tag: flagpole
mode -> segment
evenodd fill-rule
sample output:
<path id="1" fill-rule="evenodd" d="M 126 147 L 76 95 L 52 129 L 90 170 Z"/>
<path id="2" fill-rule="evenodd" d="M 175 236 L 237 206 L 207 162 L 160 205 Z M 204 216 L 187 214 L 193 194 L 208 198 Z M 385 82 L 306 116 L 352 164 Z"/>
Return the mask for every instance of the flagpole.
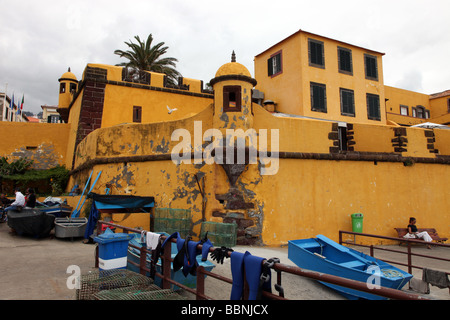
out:
<path id="1" fill-rule="evenodd" d="M 5 86 L 4 100 L 3 102 L 2 119 L 3 117 L 2 122 L 4 118 L 6 121 L 7 119 L 5 119 L 5 114 L 4 116 L 5 112 L 3 112 L 5 110 L 6 106 L 6 99 L 7 91 L 8 83 L 6 83 Z"/>
<path id="2" fill-rule="evenodd" d="M 13 90 L 13 95 L 12 95 L 10 107 L 11 109 L 11 122 L 14 122 L 14 92 Z"/>

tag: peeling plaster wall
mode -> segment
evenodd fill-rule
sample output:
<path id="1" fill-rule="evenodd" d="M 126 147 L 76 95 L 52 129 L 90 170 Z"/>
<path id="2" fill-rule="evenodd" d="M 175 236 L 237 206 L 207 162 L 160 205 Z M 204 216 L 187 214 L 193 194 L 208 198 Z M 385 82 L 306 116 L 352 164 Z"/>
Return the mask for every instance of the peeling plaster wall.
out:
<path id="1" fill-rule="evenodd" d="M 69 136 L 69 124 L 23 123 L 0 122 L 0 150 L 0 156 L 8 157 L 9 160 L 26 157 L 34 161 L 32 167 L 36 169 L 48 169 L 65 163 L 67 141 Z"/>
<path id="2" fill-rule="evenodd" d="M 363 232 L 395 236 L 394 228 L 404 226 L 411 215 L 415 215 L 424 227 L 438 226 L 440 234 L 447 237 L 450 233 L 450 217 L 438 213 L 445 212 L 449 206 L 450 196 L 446 183 L 450 174 L 448 155 L 434 153 L 435 148 L 426 148 L 431 131 L 406 128 L 400 130 L 387 126 L 354 125 L 354 147 L 356 151 L 352 153 L 332 153 L 335 123 L 331 122 L 289 118 L 275 118 L 259 106 L 253 105 L 254 119 L 254 128 L 278 128 L 280 132 L 280 157 L 279 170 L 276 175 L 261 175 L 261 164 L 247 164 L 237 171 L 234 184 L 230 183 L 230 174 L 223 165 L 215 164 L 176 164 L 170 160 L 170 152 L 177 142 L 170 141 L 171 132 L 178 127 L 193 130 L 193 121 L 203 121 L 203 131 L 212 126 L 212 107 L 191 118 L 173 122 L 139 125 L 127 125 L 97 130 L 88 136 L 80 145 L 78 151 L 84 157 L 77 157 L 76 166 L 84 169 L 77 172 L 73 177 L 82 176 L 86 179 L 90 168 L 95 167 L 95 173 L 103 169 L 102 175 L 94 191 L 103 194 L 106 184 L 112 185 L 112 194 L 128 194 L 154 196 L 157 207 L 190 209 L 193 216 L 193 234 L 198 236 L 203 218 L 207 221 L 234 223 L 238 225 L 238 244 L 284 245 L 291 239 L 316 236 L 319 232 L 337 241 L 338 230 L 351 230 L 351 213 L 360 212 L 364 214 Z M 411 142 L 403 146 L 404 152 L 394 152 L 397 133 L 409 138 Z M 202 213 L 202 198 L 195 175 L 204 180 L 206 203 Z M 404 161 L 414 154 L 418 154 L 417 163 L 405 165 Z M 433 137 L 436 142 L 448 140 L 448 135 L 441 133 Z M 377 138 L 382 141 L 370 143 Z"/>

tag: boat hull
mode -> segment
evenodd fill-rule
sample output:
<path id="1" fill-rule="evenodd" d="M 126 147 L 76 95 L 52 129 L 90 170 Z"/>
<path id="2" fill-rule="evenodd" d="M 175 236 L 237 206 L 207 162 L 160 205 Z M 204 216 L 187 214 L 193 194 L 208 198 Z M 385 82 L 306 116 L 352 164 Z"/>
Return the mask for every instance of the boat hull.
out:
<path id="1" fill-rule="evenodd" d="M 7 223 L 10 228 L 14 230 L 17 234 L 22 235 L 30 235 L 38 238 L 47 237 L 50 233 L 54 226 L 55 216 L 45 213 L 38 209 L 24 208 L 20 211 L 14 210 L 8 210 L 7 217 Z"/>
<path id="2" fill-rule="evenodd" d="M 378 286 L 400 290 L 413 276 L 387 263 L 364 254 L 358 251 L 343 246 L 323 236 L 320 235 L 315 238 L 294 240 L 288 241 L 288 258 L 301 268 L 363 282 L 373 287 Z M 336 285 L 324 282 L 320 282 L 336 290 L 349 299 L 357 299 L 380 300 L 387 299 L 381 296 Z"/>
<path id="3" fill-rule="evenodd" d="M 46 206 L 37 206 L 36 208 L 46 213 L 51 214 L 58 218 L 63 217 L 68 217 L 72 211 L 72 207 L 68 205 L 64 204 L 56 204 L 58 205 Z"/>

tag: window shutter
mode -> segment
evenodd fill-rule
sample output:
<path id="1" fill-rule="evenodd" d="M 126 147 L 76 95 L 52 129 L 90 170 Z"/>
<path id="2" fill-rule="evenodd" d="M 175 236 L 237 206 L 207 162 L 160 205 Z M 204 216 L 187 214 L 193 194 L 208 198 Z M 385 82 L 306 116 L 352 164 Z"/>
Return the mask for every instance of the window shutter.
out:
<path id="1" fill-rule="evenodd" d="M 268 61 L 268 76 L 272 76 L 273 74 L 273 63 L 272 59 L 274 58 L 269 58 Z"/>
<path id="2" fill-rule="evenodd" d="M 274 58 L 276 59 L 277 73 L 280 72 L 281 72 L 282 65 L 281 64 L 281 54 L 277 54 Z"/>

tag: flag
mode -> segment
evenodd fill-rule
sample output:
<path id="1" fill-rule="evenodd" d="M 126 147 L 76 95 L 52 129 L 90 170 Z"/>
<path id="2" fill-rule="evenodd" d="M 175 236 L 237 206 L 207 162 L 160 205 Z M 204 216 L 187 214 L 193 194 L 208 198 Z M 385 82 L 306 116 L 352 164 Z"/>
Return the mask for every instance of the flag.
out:
<path id="1" fill-rule="evenodd" d="M 21 103 L 17 105 L 17 110 L 16 114 L 19 115 L 21 114 L 23 106 L 24 96 L 22 97 L 22 101 Z"/>
<path id="2" fill-rule="evenodd" d="M 10 106 L 11 110 L 15 109 L 14 108 L 14 94 L 13 94 Z"/>

